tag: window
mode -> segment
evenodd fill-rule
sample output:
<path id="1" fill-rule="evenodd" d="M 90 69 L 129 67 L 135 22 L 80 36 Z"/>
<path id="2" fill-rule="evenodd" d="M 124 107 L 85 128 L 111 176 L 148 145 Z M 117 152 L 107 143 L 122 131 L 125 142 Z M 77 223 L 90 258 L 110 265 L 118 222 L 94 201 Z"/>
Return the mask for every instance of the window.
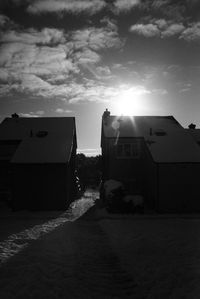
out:
<path id="1" fill-rule="evenodd" d="M 123 144 L 118 144 L 117 147 L 117 155 L 118 157 L 122 157 L 123 155 Z"/>
<path id="2" fill-rule="evenodd" d="M 37 137 L 46 137 L 48 135 L 48 131 L 38 131 L 36 134 Z"/>
<path id="3" fill-rule="evenodd" d="M 129 157 L 131 156 L 131 144 L 124 144 L 124 156 Z"/>
<path id="4" fill-rule="evenodd" d="M 166 132 L 162 129 L 159 129 L 155 130 L 155 135 L 158 136 L 165 136 L 166 134 Z"/>
<path id="5" fill-rule="evenodd" d="M 137 141 L 135 141 L 131 143 L 118 143 L 116 147 L 116 154 L 117 158 L 134 158 L 138 158 L 140 153 L 139 142 Z"/>

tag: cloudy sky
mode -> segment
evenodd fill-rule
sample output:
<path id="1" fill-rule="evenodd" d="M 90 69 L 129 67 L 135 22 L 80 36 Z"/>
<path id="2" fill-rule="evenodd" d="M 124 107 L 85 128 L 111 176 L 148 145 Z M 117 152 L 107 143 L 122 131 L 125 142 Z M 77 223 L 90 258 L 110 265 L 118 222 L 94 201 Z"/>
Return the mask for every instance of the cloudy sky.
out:
<path id="1" fill-rule="evenodd" d="M 15 112 L 22 116 L 40 117 L 45 116 L 76 116 L 76 121 L 79 150 L 87 154 L 97 154 L 100 150 L 100 137 L 101 117 L 105 108 L 109 108 L 112 114 L 155 115 L 174 115 L 184 127 L 193 122 L 200 126 L 200 0 L 53 0 L 52 0 L 0 0 L 0 121 Z"/>

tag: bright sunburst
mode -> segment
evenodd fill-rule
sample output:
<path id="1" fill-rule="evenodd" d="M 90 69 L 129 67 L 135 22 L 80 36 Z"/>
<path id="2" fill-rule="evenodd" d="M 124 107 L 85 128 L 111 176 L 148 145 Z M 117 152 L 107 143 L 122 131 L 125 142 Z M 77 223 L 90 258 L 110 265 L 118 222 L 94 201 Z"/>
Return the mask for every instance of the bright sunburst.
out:
<path id="1" fill-rule="evenodd" d="M 131 116 L 144 114 L 146 107 L 144 96 L 144 95 L 149 93 L 150 92 L 143 87 L 141 86 L 137 86 L 135 87 L 121 89 L 117 98 L 115 102 L 116 114 L 121 115 L 133 115 Z"/>

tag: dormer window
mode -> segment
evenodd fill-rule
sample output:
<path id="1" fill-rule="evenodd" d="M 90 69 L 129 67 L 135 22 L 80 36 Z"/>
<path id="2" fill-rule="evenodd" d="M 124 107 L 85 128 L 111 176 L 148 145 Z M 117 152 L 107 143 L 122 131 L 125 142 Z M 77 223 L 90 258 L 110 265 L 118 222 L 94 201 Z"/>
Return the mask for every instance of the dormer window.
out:
<path id="1" fill-rule="evenodd" d="M 42 137 L 46 137 L 48 135 L 48 131 L 38 131 L 36 134 L 36 136 L 42 138 Z"/>
<path id="2" fill-rule="evenodd" d="M 154 133 L 155 133 L 156 136 L 165 136 L 167 134 L 165 130 L 161 129 L 156 129 Z"/>

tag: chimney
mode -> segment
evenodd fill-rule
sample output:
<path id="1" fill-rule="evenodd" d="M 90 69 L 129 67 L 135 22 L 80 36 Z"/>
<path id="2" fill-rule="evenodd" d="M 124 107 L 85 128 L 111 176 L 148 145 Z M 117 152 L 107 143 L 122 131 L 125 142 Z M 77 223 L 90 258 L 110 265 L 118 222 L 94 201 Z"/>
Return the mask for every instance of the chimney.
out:
<path id="1" fill-rule="evenodd" d="M 13 119 L 14 118 L 19 118 L 19 115 L 16 113 L 15 113 L 11 115 Z"/>
<path id="2" fill-rule="evenodd" d="M 106 109 L 103 114 L 102 118 L 105 124 L 107 125 L 107 121 L 109 116 L 110 116 L 110 112 L 106 107 Z"/>
<path id="3" fill-rule="evenodd" d="M 195 129 L 196 127 L 196 125 L 192 123 L 187 127 L 190 129 Z"/>

